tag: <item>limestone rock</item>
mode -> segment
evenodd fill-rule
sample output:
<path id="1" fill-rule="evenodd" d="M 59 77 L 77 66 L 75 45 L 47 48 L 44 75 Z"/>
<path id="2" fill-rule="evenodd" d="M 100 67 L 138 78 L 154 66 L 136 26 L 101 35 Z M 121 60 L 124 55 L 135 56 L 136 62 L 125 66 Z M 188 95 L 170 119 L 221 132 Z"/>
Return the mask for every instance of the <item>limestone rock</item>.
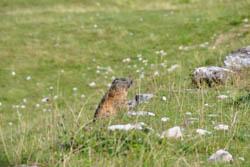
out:
<path id="1" fill-rule="evenodd" d="M 127 102 L 127 106 L 130 108 L 134 108 L 138 105 L 136 104 L 140 104 L 148 102 L 154 95 L 152 94 L 139 94 L 137 95 L 136 95 L 134 99 Z"/>
<path id="2" fill-rule="evenodd" d="M 245 47 L 238 49 L 240 50 L 234 51 L 232 52 L 225 57 L 224 64 L 226 68 L 238 69 L 248 67 L 250 67 L 250 46 Z"/>
<path id="3" fill-rule="evenodd" d="M 214 66 L 211 66 L 207 67 L 202 67 L 196 68 L 192 75 L 193 84 L 194 83 L 198 85 L 204 82 L 208 84 L 210 87 L 212 84 L 213 83 L 225 83 L 229 78 L 229 73 L 233 72 L 232 71 L 228 69 Z"/>
<path id="4" fill-rule="evenodd" d="M 233 160 L 232 155 L 228 152 L 221 149 L 219 150 L 218 150 L 213 154 L 210 156 L 208 160 L 210 161 L 217 162 L 232 162 Z"/>
<path id="5" fill-rule="evenodd" d="M 175 126 L 175 127 L 168 129 L 168 130 L 163 132 L 159 137 L 162 138 L 166 138 L 164 137 L 177 139 L 179 138 L 182 138 L 182 134 L 181 129 L 179 126 Z"/>

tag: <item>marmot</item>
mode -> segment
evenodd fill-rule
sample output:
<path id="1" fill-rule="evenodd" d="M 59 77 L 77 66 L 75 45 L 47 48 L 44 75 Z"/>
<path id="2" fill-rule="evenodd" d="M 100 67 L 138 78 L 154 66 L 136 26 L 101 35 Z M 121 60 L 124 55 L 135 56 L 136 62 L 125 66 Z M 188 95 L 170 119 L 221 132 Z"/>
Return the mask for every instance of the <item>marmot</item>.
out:
<path id="1" fill-rule="evenodd" d="M 133 82 L 131 79 L 125 78 L 118 78 L 113 81 L 111 86 L 109 90 L 102 99 L 97 108 L 95 112 L 94 118 L 93 122 L 94 121 L 95 123 L 96 119 L 107 117 L 110 117 L 118 112 L 119 110 L 127 108 L 126 99 L 128 87 L 129 89 Z"/>

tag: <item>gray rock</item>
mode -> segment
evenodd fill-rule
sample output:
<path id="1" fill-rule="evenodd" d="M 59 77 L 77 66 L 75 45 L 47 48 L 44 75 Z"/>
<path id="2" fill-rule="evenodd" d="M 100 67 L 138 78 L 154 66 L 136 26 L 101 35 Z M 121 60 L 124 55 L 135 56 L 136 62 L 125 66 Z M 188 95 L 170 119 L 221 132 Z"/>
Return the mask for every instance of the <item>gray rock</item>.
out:
<path id="1" fill-rule="evenodd" d="M 152 94 L 140 94 L 136 95 L 134 99 L 127 102 L 128 107 L 130 108 L 134 108 L 139 104 L 141 104 L 149 101 L 154 95 Z"/>
<path id="2" fill-rule="evenodd" d="M 198 85 L 204 82 L 206 82 L 210 87 L 212 84 L 213 83 L 225 83 L 229 78 L 229 73 L 233 72 L 232 71 L 228 69 L 219 67 L 211 66 L 207 67 L 202 67 L 196 68 L 192 75 L 192 79 L 193 83 L 197 84 Z"/>
<path id="3" fill-rule="evenodd" d="M 144 103 L 150 100 L 154 95 L 152 94 L 138 94 L 140 95 L 136 95 L 135 98 L 136 102 L 140 104 L 143 103 Z"/>
<path id="4" fill-rule="evenodd" d="M 233 159 L 232 155 L 228 152 L 221 149 L 219 150 L 218 150 L 208 158 L 208 161 L 219 162 L 232 162 L 233 160 Z"/>
<path id="5" fill-rule="evenodd" d="M 238 69 L 248 67 L 250 67 L 250 46 L 245 47 L 238 49 L 240 50 L 234 51 L 232 52 L 225 57 L 224 64 L 226 68 Z"/>

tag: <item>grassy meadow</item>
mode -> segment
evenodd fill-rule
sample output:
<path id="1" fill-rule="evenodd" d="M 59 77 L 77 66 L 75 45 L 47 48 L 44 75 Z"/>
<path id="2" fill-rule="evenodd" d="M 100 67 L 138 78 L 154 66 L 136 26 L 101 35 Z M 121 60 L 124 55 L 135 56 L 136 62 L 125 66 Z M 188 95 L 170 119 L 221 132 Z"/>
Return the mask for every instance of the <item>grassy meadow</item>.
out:
<path id="1" fill-rule="evenodd" d="M 182 167 L 225 166 L 233 166 L 248 167 L 250 163 L 250 96 L 250 69 L 243 69 L 228 82 L 211 88 L 205 85 L 198 89 L 191 81 L 191 75 L 194 69 L 203 66 L 223 66 L 224 57 L 229 53 L 241 47 L 250 45 L 250 0 L 116 0 L 52 0 L 0 0 L 0 167 L 10 167 L 22 164 L 35 165 L 40 167 L 131 166 L 155 167 L 166 166 Z M 121 77 L 129 77 L 135 81 L 129 90 L 128 99 L 132 99 L 138 93 L 151 93 L 156 96 L 147 103 L 137 106 L 136 111 L 147 111 L 155 113 L 155 116 L 130 116 L 123 110 L 114 118 L 91 123 L 96 108 L 112 80 Z M 144 122 L 155 131 L 111 131 L 106 128 L 110 125 Z M 230 163 L 211 163 L 207 161 L 208 157 L 219 149 L 223 149 L 232 154 L 234 161 Z M 156 135 L 175 126 L 180 126 L 183 130 L 183 140 L 161 139 Z M 213 128 L 219 124 L 229 125 L 229 131 L 218 131 Z M 199 128 L 207 130 L 213 133 L 206 135 L 199 135 L 194 131 Z M 218 95 L 227 95 L 228 99 L 217 99 Z M 161 121 L 162 116 L 170 118 L 168 122 Z M 179 65 L 174 69 L 170 70 L 173 65 Z M 210 114 L 216 114 L 216 117 L 209 117 Z M 190 118 L 199 118 L 191 122 Z M 167 100 L 161 100 L 164 95 Z"/>

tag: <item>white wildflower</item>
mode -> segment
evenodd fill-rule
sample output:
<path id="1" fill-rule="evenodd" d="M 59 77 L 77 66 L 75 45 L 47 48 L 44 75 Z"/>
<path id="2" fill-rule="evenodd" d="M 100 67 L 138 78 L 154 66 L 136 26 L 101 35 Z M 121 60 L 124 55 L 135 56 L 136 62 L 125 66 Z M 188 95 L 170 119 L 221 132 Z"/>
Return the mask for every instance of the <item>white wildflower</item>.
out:
<path id="1" fill-rule="evenodd" d="M 92 87 L 96 86 L 96 83 L 94 82 L 92 82 L 88 84 L 90 85 L 88 86 Z"/>

